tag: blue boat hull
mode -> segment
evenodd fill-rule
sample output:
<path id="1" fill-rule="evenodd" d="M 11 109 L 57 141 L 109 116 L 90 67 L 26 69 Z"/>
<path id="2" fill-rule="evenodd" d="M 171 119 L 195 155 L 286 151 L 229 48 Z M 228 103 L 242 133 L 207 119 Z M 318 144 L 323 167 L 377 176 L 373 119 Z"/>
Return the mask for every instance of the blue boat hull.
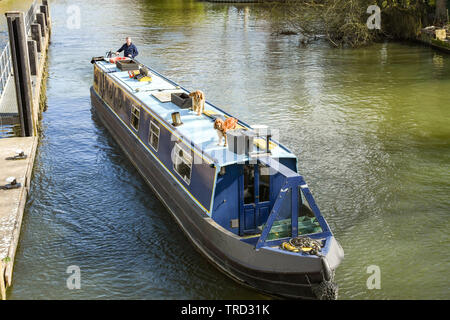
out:
<path id="1" fill-rule="evenodd" d="M 242 241 L 238 236 L 223 228 L 206 215 L 182 189 L 174 182 L 168 174 L 133 135 L 129 134 L 129 130 L 117 117 L 91 86 L 91 100 L 95 113 L 156 195 L 167 208 L 183 231 L 198 251 L 202 254 L 221 271 L 240 283 L 271 295 L 293 298 L 316 299 L 315 289 L 323 282 L 323 266 L 319 258 L 315 256 L 304 257 L 294 254 L 286 254 L 270 248 L 263 248 L 257 251 L 253 245 Z M 330 245 L 327 258 L 331 270 L 336 269 L 343 257 L 343 250 L 333 237 L 329 237 Z"/>

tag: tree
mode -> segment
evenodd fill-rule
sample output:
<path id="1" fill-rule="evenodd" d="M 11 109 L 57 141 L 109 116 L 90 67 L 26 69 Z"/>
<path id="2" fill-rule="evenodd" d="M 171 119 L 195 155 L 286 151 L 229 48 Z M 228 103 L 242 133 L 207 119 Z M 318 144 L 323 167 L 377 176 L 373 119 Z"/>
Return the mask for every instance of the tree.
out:
<path id="1" fill-rule="evenodd" d="M 444 24 L 448 22 L 448 16 L 446 0 L 436 0 L 436 18 L 435 16 L 436 23 L 440 24 Z"/>
<path id="2" fill-rule="evenodd" d="M 447 9 L 446 0 L 278 0 L 273 7 L 278 9 L 278 18 L 275 27 L 279 29 L 281 34 L 299 33 L 308 39 L 315 38 L 315 35 L 324 35 L 334 46 L 350 46 L 355 47 L 368 44 L 375 40 L 384 38 L 397 39 L 416 39 L 422 27 L 430 23 L 428 16 L 434 11 L 439 12 L 441 16 L 439 24 L 444 24 L 447 20 Z M 369 16 L 366 8 L 376 3 L 381 9 L 381 30 L 369 30 L 367 23 Z M 271 14 L 276 10 L 270 10 Z M 271 15 L 271 21 L 275 20 Z"/>

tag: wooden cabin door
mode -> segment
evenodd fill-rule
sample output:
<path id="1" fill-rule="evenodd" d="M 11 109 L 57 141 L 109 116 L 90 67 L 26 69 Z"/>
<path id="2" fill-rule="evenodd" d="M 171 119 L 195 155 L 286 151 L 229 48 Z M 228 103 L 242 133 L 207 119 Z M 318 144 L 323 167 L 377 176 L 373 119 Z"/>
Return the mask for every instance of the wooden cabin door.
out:
<path id="1" fill-rule="evenodd" d="M 253 234 L 261 233 L 261 230 L 257 228 L 265 223 L 270 212 L 270 176 L 264 172 L 263 167 L 257 164 L 247 164 L 242 166 L 242 172 L 240 184 L 240 216 L 239 231 L 240 235 Z"/>

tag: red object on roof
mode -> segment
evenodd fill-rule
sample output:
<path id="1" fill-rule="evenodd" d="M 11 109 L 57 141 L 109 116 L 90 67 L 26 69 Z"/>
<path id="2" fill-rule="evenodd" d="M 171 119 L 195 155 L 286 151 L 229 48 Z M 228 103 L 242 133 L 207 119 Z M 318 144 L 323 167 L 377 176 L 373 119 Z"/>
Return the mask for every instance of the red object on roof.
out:
<path id="1" fill-rule="evenodd" d="M 114 58 L 110 58 L 109 61 L 111 63 L 116 63 L 117 61 L 128 60 L 130 59 L 126 57 L 116 57 Z"/>

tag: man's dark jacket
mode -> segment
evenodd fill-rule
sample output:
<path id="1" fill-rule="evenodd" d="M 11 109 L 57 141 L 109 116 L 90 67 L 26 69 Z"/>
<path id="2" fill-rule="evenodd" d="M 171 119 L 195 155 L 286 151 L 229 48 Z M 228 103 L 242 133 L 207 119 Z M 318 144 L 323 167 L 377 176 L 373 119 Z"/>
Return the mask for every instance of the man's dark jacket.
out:
<path id="1" fill-rule="evenodd" d="M 138 55 L 138 51 L 136 46 L 132 43 L 131 43 L 129 47 L 126 42 L 119 50 L 116 51 L 120 52 L 124 51 L 124 57 L 129 57 L 130 54 L 132 59 L 133 57 L 133 59 Z"/>

